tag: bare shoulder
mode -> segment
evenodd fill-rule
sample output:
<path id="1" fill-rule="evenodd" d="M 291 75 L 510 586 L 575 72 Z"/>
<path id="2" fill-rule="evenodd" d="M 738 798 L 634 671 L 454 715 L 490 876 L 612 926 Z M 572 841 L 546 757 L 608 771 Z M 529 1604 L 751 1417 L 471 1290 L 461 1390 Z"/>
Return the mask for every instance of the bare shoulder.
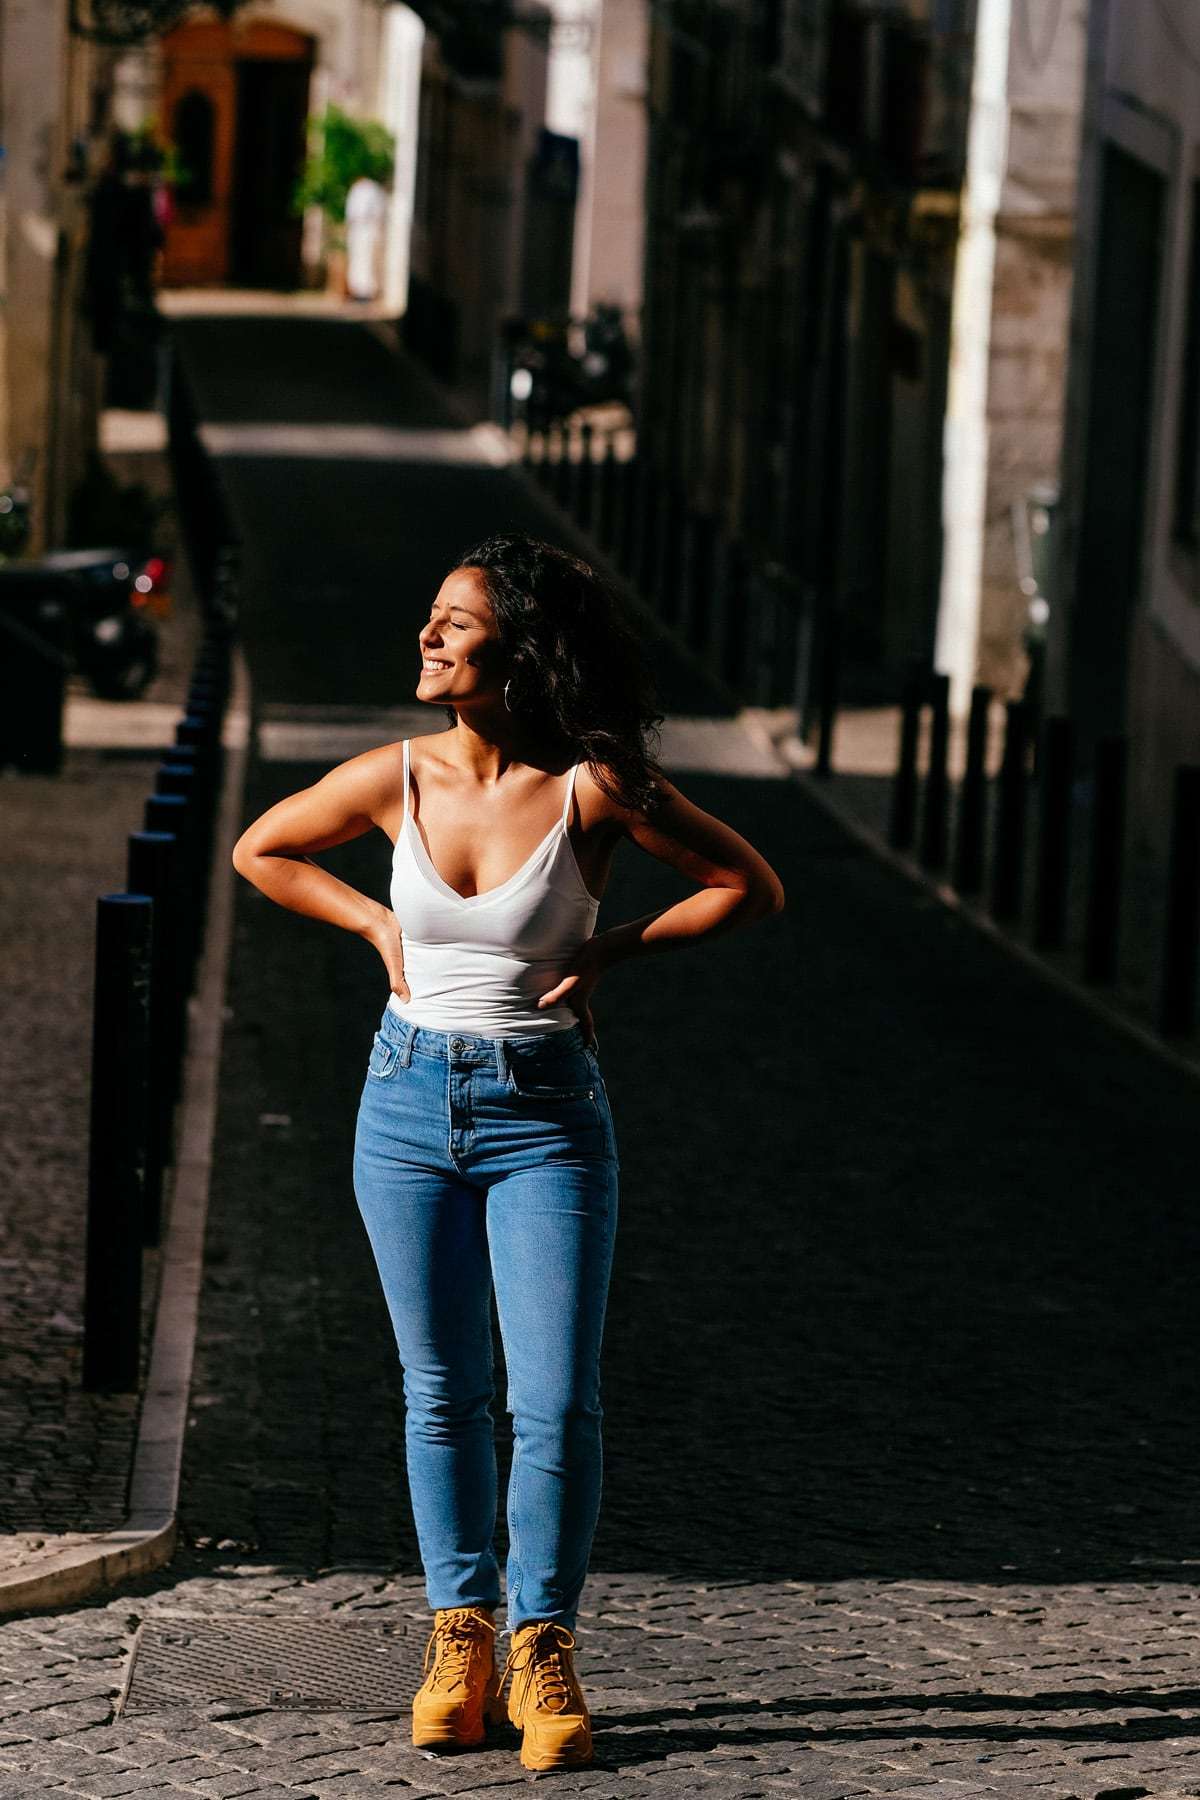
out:
<path id="1" fill-rule="evenodd" d="M 582 823 L 587 830 L 608 831 L 614 835 L 627 834 L 632 823 L 641 816 L 637 809 L 626 804 L 619 797 L 619 779 L 610 765 L 585 762 L 580 764 L 576 777 L 575 790 Z M 602 785 L 601 776 L 610 784 Z"/>
<path id="2" fill-rule="evenodd" d="M 378 826 L 394 838 L 392 822 L 398 812 L 403 789 L 401 744 L 377 746 L 330 768 L 310 785 L 283 797 L 250 824 L 235 847 L 235 853 L 264 854 L 308 854 L 341 844 Z"/>
<path id="3" fill-rule="evenodd" d="M 349 758 L 327 770 L 318 784 L 336 791 L 340 797 L 354 801 L 363 814 L 376 818 L 402 796 L 403 786 L 402 742 L 396 742 L 378 746 Z"/>
<path id="4" fill-rule="evenodd" d="M 660 805 L 652 815 L 620 798 L 620 782 L 616 771 L 606 763 L 585 763 L 581 765 L 577 779 L 580 803 L 586 822 L 596 824 L 606 823 L 630 835 L 649 823 L 651 818 L 659 818 L 681 804 L 688 804 L 673 783 L 662 774 L 656 774 L 654 778 L 660 797 Z"/>
<path id="5" fill-rule="evenodd" d="M 671 821 L 677 821 L 687 812 L 697 811 L 664 774 L 655 774 L 655 787 L 658 791 L 658 805 L 650 812 L 621 798 L 621 781 L 610 763 L 583 763 L 576 779 L 580 815 L 586 828 L 628 839 L 645 847 L 649 835 L 671 830 Z M 605 788 L 601 776 L 609 782 Z"/>

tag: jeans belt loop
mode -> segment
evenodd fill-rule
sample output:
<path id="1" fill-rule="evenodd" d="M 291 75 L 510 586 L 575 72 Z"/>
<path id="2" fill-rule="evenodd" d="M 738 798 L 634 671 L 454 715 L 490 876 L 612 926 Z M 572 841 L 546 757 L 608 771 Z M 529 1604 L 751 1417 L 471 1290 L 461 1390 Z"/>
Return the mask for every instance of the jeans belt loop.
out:
<path id="1" fill-rule="evenodd" d="M 402 1037 L 399 1052 L 398 1062 L 400 1067 L 407 1069 L 411 1063 L 416 1028 L 408 1020 L 400 1020 Z"/>
<path id="2" fill-rule="evenodd" d="M 508 1084 L 508 1060 L 504 1040 L 498 1036 L 495 1040 L 495 1056 L 498 1080 L 503 1084 Z"/>

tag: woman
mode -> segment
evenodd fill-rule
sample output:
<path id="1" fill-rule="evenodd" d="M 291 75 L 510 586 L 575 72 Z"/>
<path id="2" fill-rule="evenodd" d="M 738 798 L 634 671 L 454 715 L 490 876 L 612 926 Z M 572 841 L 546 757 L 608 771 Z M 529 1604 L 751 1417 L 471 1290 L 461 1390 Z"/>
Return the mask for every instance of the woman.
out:
<path id="1" fill-rule="evenodd" d="M 596 983 L 615 962 L 692 944 L 780 909 L 784 890 L 768 862 L 734 830 L 684 798 L 646 749 L 658 714 L 638 643 L 610 593 L 588 564 L 524 533 L 489 537 L 446 574 L 420 635 L 419 700 L 445 708 L 453 728 L 364 752 L 267 810 L 234 849 L 234 867 L 279 904 L 359 934 L 383 959 L 391 989 L 370 1054 L 357 1120 L 353 1180 L 405 1371 L 407 1476 L 434 1624 L 426 1648 L 426 1678 L 413 1700 L 413 1743 L 432 1748 L 478 1743 L 505 1714 L 522 1730 L 521 1761 L 530 1770 L 580 1765 L 593 1757 L 589 1714 L 572 1660 L 576 1616 L 599 1510 L 602 1459 L 599 1361 L 617 1215 L 618 1151 L 590 1006 Z M 594 934 L 595 918 L 617 844 L 626 839 L 682 872 L 699 890 L 668 908 Z M 495 1287 L 515 1436 L 507 1498 L 509 1658 L 500 1673 L 494 1656 L 500 1571 L 492 1543 L 498 1500 L 490 1300 Z M 389 908 L 315 865 L 310 856 L 376 827 L 394 843 Z"/>

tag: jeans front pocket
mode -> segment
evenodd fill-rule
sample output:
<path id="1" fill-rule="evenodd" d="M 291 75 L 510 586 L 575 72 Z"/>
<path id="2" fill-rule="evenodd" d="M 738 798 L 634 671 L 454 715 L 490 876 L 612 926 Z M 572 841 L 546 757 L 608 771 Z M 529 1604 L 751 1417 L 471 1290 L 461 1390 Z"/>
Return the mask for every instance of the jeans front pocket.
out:
<path id="1" fill-rule="evenodd" d="M 367 1067 L 367 1077 L 382 1081 L 392 1077 L 399 1066 L 400 1046 L 389 1039 L 380 1031 L 376 1031 Z"/>
<path id="2" fill-rule="evenodd" d="M 508 1061 L 508 1084 L 513 1093 L 533 1100 L 594 1101 L 596 1080 L 591 1064 L 583 1049 L 566 1055 L 547 1056 L 534 1054 L 517 1057 L 510 1055 Z"/>

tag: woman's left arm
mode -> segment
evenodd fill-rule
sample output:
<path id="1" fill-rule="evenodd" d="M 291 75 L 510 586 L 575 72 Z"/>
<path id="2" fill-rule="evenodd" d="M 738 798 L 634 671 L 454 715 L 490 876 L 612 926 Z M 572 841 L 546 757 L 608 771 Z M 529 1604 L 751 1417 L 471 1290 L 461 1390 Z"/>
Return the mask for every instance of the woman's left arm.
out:
<path id="1" fill-rule="evenodd" d="M 590 1023 L 587 1001 L 593 986 L 605 969 L 629 958 L 686 946 L 780 911 L 786 902 L 782 881 L 764 857 L 733 828 L 687 799 L 670 781 L 660 778 L 659 787 L 666 799 L 652 819 L 642 812 L 619 810 L 624 833 L 643 850 L 674 867 L 701 890 L 667 907 L 594 935 L 581 946 L 565 979 L 537 1002 L 540 1007 L 566 1000 Z"/>

